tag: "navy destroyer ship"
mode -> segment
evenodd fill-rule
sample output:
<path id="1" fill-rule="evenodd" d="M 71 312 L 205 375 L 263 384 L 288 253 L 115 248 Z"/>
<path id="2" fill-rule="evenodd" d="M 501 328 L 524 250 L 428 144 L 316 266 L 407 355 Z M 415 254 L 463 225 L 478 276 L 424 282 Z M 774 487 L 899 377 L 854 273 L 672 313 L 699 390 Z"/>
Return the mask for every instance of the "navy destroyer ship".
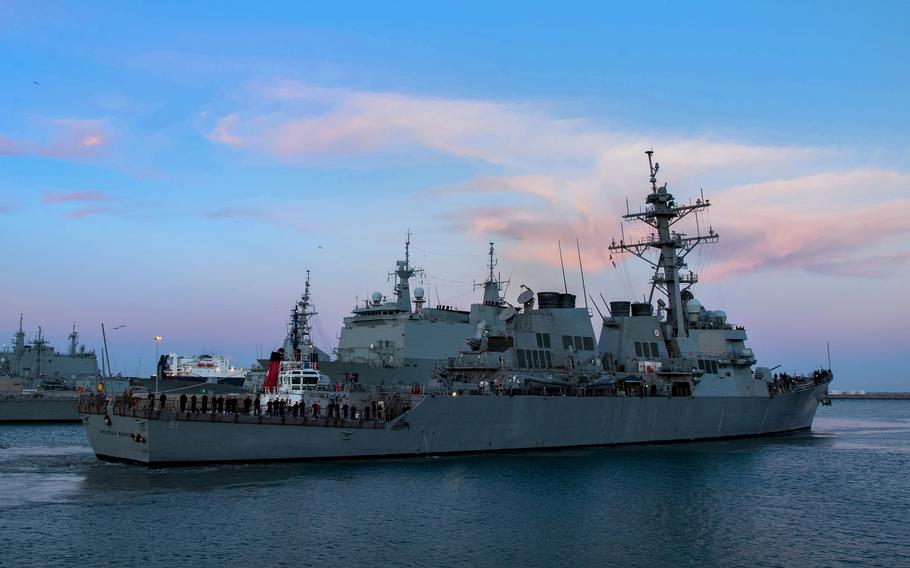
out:
<path id="1" fill-rule="evenodd" d="M 100 377 L 96 353 L 79 344 L 79 335 L 74 324 L 69 337 L 68 352 L 59 352 L 45 339 L 41 326 L 32 342 L 27 342 L 21 313 L 18 330 L 14 336 L 11 349 L 4 349 L 0 355 L 0 422 L 24 422 L 79 421 L 75 403 L 78 390 L 95 388 Z"/>
<path id="2" fill-rule="evenodd" d="M 484 285 L 484 302 L 472 306 L 467 319 L 469 333 L 457 355 L 438 361 L 433 370 L 412 386 L 374 386 L 350 382 L 324 384 L 298 373 L 307 388 L 344 394 L 310 404 L 305 397 L 291 398 L 293 380 L 263 407 L 261 398 L 238 400 L 208 412 L 166 398 L 141 401 L 88 395 L 78 404 L 91 445 L 99 459 L 157 466 L 199 463 L 412 456 L 688 441 L 783 434 L 810 429 L 819 403 L 826 402 L 831 369 L 820 369 L 804 375 L 777 374 L 760 365 L 746 342 L 746 329 L 728 322 L 725 313 L 705 309 L 693 294 L 699 278 L 688 269 L 685 258 L 697 245 L 719 241 L 714 229 L 690 236 L 675 229 L 679 221 L 710 206 L 703 198 L 685 206 L 677 203 L 665 184 L 657 185 L 658 166 L 649 151 L 650 187 L 643 210 L 625 215 L 623 220 L 647 223 L 655 231 L 643 241 L 611 243 L 611 252 L 635 254 L 653 267 L 650 298 L 645 302 L 612 301 L 601 321 L 598 341 L 589 309 L 576 307 L 575 297 L 566 292 L 534 292 L 526 286 L 513 304 L 502 297 L 502 287 L 491 271 Z"/>

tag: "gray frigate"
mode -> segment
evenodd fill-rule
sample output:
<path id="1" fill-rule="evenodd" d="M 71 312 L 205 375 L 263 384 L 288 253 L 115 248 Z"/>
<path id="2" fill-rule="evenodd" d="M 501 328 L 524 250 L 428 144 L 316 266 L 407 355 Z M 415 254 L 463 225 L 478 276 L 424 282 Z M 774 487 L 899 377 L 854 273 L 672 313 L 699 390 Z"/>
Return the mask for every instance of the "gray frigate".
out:
<path id="1" fill-rule="evenodd" d="M 712 229 L 690 236 L 676 229 L 678 221 L 711 206 L 704 198 L 682 206 L 657 179 L 658 166 L 649 151 L 650 187 L 643 210 L 625 215 L 623 220 L 649 224 L 655 232 L 640 242 L 613 241 L 610 251 L 637 255 L 652 266 L 651 296 L 646 302 L 612 301 L 598 323 L 601 335 L 597 341 L 591 311 L 576 306 L 575 296 L 566 292 L 534 292 L 526 286 L 513 303 L 502 297 L 500 284 L 491 273 L 484 287 L 484 302 L 472 306 L 467 323 L 470 332 L 457 355 L 440 360 L 420 382 L 409 387 L 370 386 L 352 382 L 321 387 L 343 392 L 343 399 L 335 398 L 323 408 L 278 399 L 266 409 L 249 401 L 206 413 L 180 408 L 172 399 L 152 407 L 140 401 L 92 396 L 80 400 L 80 410 L 91 445 L 99 458 L 147 465 L 411 456 L 675 442 L 784 434 L 810 429 L 819 403 L 826 403 L 831 369 L 820 369 L 804 375 L 787 375 L 760 365 L 746 342 L 746 329 L 730 322 L 722 311 L 705 309 L 693 294 L 699 278 L 687 268 L 685 258 L 697 245 L 716 242 L 720 236 Z"/>

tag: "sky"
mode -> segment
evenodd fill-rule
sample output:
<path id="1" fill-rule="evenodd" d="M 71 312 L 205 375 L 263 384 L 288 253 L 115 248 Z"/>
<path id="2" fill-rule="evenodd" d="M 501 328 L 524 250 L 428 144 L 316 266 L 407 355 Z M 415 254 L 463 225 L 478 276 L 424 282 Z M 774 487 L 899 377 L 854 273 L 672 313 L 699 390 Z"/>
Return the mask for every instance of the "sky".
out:
<path id="1" fill-rule="evenodd" d="M 829 342 L 837 389 L 910 390 L 906 327 L 910 312 L 904 285 L 910 275 L 910 112 L 906 2 L 616 3 L 450 3 L 12 2 L 0 12 L 0 235 L 6 253 L 0 294 L 0 328 L 11 338 L 22 312 L 30 338 L 39 327 L 61 349 L 74 321 L 88 346 L 101 350 L 100 324 L 123 327 L 108 335 L 114 371 L 151 374 L 158 334 L 161 352 L 226 354 L 241 367 L 278 345 L 309 268 L 318 313 L 315 340 L 324 350 L 335 346 L 343 316 L 374 290 L 391 294 L 388 273 L 403 254 L 405 232 L 412 231 L 411 255 L 432 302 L 466 307 L 479 296 L 470 284 L 483 279 L 488 241 L 496 242 L 499 273 L 510 281 L 507 300 L 525 284 L 538 291 L 562 288 L 558 242 L 566 252 L 568 286 L 581 297 L 575 240 L 581 246 L 587 290 L 610 299 L 638 299 L 649 290 L 644 264 L 621 256 L 613 267 L 607 247 L 614 238 L 644 236 L 642 227 L 620 223 L 620 214 L 640 206 L 649 188 L 646 150 L 654 148 L 661 179 L 680 202 L 707 196 L 713 205 L 688 232 L 714 228 L 721 240 L 691 254 L 690 267 L 701 275 L 695 294 L 710 309 L 724 309 L 731 322 L 745 326 L 760 364 L 798 372 L 825 365 Z"/>

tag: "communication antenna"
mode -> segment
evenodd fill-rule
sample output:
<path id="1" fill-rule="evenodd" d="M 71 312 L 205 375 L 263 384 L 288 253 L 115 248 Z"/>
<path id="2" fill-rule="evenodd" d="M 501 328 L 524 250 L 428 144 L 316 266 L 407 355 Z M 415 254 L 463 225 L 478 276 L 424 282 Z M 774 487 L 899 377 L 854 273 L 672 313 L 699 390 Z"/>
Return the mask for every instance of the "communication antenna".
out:
<path id="1" fill-rule="evenodd" d="M 564 285 L 565 293 L 568 294 L 566 277 L 561 246 L 561 243 L 558 239 L 558 246 L 561 266 L 563 279 L 564 281 Z"/>
<path id="2" fill-rule="evenodd" d="M 582 260 L 580 250 L 580 246 L 578 238 L 576 238 L 577 251 L 580 269 L 581 278 L 583 287 L 583 293 L 586 311 L 588 308 L 588 296 L 586 290 Z"/>
<path id="3" fill-rule="evenodd" d="M 605 319 L 599 307 L 596 303 L 593 297 L 590 297 L 591 301 L 598 313 L 602 319 Z"/>
<path id="4" fill-rule="evenodd" d="M 604 305 L 608 312 L 611 316 L 612 318 L 612 313 L 607 302 L 604 297 L 602 293 L 599 293 L 599 295 L 604 304 Z"/>

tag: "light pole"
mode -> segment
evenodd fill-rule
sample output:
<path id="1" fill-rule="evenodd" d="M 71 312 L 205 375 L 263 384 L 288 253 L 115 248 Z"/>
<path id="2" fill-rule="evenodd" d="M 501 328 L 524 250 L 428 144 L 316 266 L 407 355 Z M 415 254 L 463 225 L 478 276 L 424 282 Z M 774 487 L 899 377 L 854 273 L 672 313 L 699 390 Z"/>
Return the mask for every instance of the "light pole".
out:
<path id="1" fill-rule="evenodd" d="M 159 345 L 162 338 L 161 336 L 155 336 L 154 338 L 156 345 L 156 359 L 155 357 L 156 365 L 156 372 L 155 379 L 156 377 L 155 386 L 155 392 L 157 393 L 159 388 L 160 366 L 158 363 L 159 361 Z"/>

